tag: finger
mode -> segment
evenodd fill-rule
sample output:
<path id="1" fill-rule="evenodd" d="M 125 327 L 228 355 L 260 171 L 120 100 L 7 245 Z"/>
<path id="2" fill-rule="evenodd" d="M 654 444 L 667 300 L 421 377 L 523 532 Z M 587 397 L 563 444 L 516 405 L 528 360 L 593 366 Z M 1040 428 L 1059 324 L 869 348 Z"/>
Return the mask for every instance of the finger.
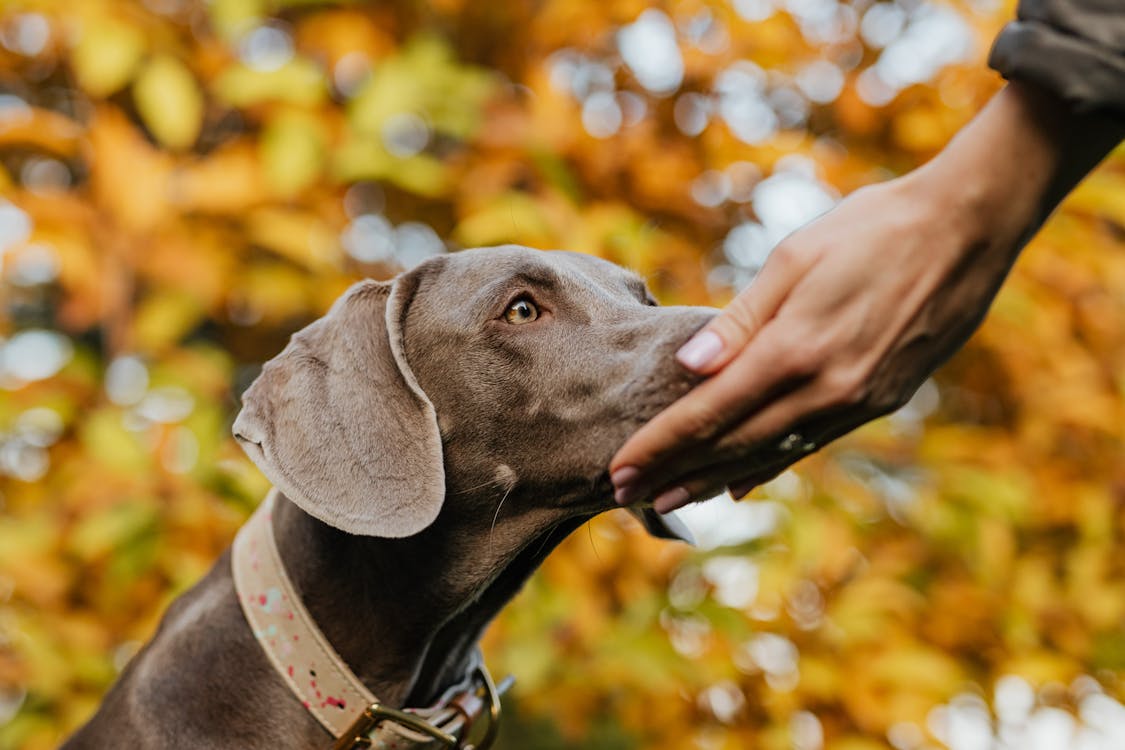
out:
<path id="1" fill-rule="evenodd" d="M 678 350 L 675 358 L 686 368 L 698 374 L 709 375 L 719 370 L 735 357 L 775 314 L 803 272 L 803 268 L 791 259 L 791 254 L 779 248 L 770 257 L 750 285 L 736 296 L 720 314 L 706 325 Z"/>
<path id="2" fill-rule="evenodd" d="M 691 503 L 710 499 L 727 491 L 735 500 L 740 499 L 755 487 L 771 480 L 789 468 L 794 462 L 794 458 L 787 456 L 749 468 L 746 461 L 731 462 L 709 466 L 685 478 L 678 479 L 675 483 L 664 487 L 654 495 L 652 502 L 654 509 L 662 514 Z M 742 490 L 736 493 L 735 488 Z"/>
<path id="3" fill-rule="evenodd" d="M 775 464 L 765 471 L 756 471 L 728 485 L 729 493 L 737 500 L 743 498 L 758 486 L 773 479 L 806 456 L 821 449 L 837 438 L 853 430 L 869 420 L 864 411 L 857 408 L 844 407 L 825 410 L 813 420 L 817 427 L 786 434 L 798 434 L 806 442 L 804 447 L 813 446 L 809 449 Z M 773 429 L 776 424 L 785 423 L 788 417 L 780 408 L 777 414 L 762 413 L 760 424 L 747 423 L 740 428 L 747 430 L 742 440 L 760 432 Z"/>
<path id="4" fill-rule="evenodd" d="M 713 476 L 712 485 L 743 479 L 755 463 L 766 463 L 775 475 L 831 440 L 867 421 L 866 413 L 827 377 L 822 377 L 787 392 L 735 426 L 717 440 L 677 455 L 675 459 L 654 464 L 645 474 L 636 476 L 632 490 L 618 494 L 618 501 L 624 504 L 641 498 L 659 495 L 654 489 L 687 486 L 693 478 Z M 698 497 L 698 487 L 708 482 L 691 482 L 689 496 Z M 733 473 L 719 468 L 733 463 L 736 468 Z M 732 462 L 731 455 L 740 457 Z"/>
<path id="5" fill-rule="evenodd" d="M 664 410 L 630 437 L 613 458 L 610 465 L 611 476 L 618 489 L 628 484 L 637 484 L 656 469 L 683 473 L 688 467 L 682 464 L 699 444 L 711 440 L 739 420 L 763 398 L 771 397 L 791 376 L 775 364 L 782 349 L 774 325 L 770 325 L 728 366 Z"/>
<path id="6" fill-rule="evenodd" d="M 704 465 L 736 455 L 747 457 L 757 444 L 780 440 L 790 425 L 803 423 L 831 404 L 834 395 L 809 387 L 817 381 L 800 380 L 804 369 L 768 364 L 780 360 L 772 353 L 781 349 L 771 332 L 779 329 L 772 323 L 748 349 L 726 368 L 673 404 L 630 437 L 611 462 L 611 475 L 618 503 L 627 504 L 641 497 L 644 489 L 671 483 L 672 478 L 688 474 Z"/>
<path id="7" fill-rule="evenodd" d="M 729 452 L 737 447 L 775 441 L 777 445 L 793 443 L 794 450 L 784 450 L 782 454 L 793 463 L 870 420 L 875 414 L 860 404 L 842 400 L 837 394 L 815 381 L 784 398 L 770 404 L 744 421 L 725 435 L 717 447 L 724 452 Z"/>
<path id="8" fill-rule="evenodd" d="M 735 501 L 741 500 L 756 488 L 774 479 L 787 470 L 792 465 L 786 462 L 777 464 L 766 470 L 755 472 L 728 485 L 728 492 Z"/>
<path id="9" fill-rule="evenodd" d="M 721 494 L 724 490 L 735 500 L 741 500 L 755 488 L 772 480 L 790 468 L 795 462 L 792 457 L 787 456 L 782 459 L 758 466 L 748 473 L 746 462 L 735 462 L 709 467 L 674 485 L 663 489 L 653 498 L 653 509 L 660 513 L 667 513 L 691 503 L 707 500 Z"/>
<path id="10" fill-rule="evenodd" d="M 691 503 L 709 499 L 723 493 L 729 483 L 746 477 L 748 472 L 748 461 L 740 460 L 712 465 L 703 470 L 681 478 L 671 485 L 665 486 L 655 493 L 652 499 L 653 508 L 660 513 L 666 513 Z M 760 473 L 765 473 L 769 470 L 764 466 L 754 467 L 753 473 L 756 477 Z"/>
<path id="11" fill-rule="evenodd" d="M 751 489 L 776 477 L 788 468 L 793 461 L 788 457 L 782 457 L 753 467 L 748 473 L 748 462 L 744 460 L 726 462 L 710 466 L 663 489 L 653 498 L 653 509 L 660 513 L 666 513 L 691 503 L 710 499 L 727 491 L 736 499 L 740 499 Z M 730 485 L 741 486 L 750 484 L 748 489 L 736 495 Z"/>

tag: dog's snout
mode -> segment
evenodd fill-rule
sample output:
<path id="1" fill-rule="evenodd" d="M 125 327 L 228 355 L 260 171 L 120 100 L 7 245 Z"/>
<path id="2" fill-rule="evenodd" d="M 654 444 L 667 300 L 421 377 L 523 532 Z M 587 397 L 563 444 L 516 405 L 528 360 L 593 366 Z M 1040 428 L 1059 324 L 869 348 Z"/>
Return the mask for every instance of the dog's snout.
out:
<path id="1" fill-rule="evenodd" d="M 668 315 L 668 319 L 661 322 L 668 328 L 667 334 L 661 341 L 662 345 L 671 350 L 673 355 L 697 333 L 721 312 L 718 308 L 706 307 L 693 307 L 682 306 L 676 307 L 658 308 Z"/>
<path id="2" fill-rule="evenodd" d="M 620 345 L 614 352 L 622 366 L 612 388 L 614 401 L 620 404 L 627 421 L 643 423 L 684 395 L 701 382 L 704 378 L 682 366 L 676 359 L 675 354 L 692 336 L 709 322 L 719 311 L 713 308 L 689 307 L 648 307 L 639 319 L 634 319 L 627 330 L 616 331 L 612 339 L 615 346 Z"/>

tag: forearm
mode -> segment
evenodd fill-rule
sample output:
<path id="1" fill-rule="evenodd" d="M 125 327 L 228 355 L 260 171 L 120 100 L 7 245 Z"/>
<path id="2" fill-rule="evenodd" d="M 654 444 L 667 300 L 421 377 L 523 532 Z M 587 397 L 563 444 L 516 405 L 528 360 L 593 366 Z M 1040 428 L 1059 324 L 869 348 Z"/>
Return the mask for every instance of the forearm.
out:
<path id="1" fill-rule="evenodd" d="M 1038 229 L 1061 200 L 1125 137 L 1125 122 L 1104 116 L 1075 114 L 1058 99 L 1025 83 L 1010 83 L 935 158 L 908 178 L 949 217 L 952 231 L 963 233 L 967 246 L 990 247 L 1011 253 L 1011 259 Z"/>

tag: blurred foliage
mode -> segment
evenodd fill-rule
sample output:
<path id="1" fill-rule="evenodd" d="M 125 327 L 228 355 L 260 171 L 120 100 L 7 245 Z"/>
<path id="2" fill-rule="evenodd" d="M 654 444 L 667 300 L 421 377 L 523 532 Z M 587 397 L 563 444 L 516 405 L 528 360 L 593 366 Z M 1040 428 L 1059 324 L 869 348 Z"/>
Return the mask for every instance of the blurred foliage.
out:
<path id="1" fill-rule="evenodd" d="M 209 568 L 267 486 L 228 437 L 238 394 L 292 331 L 318 316 L 355 277 L 386 277 L 430 254 L 507 241 L 591 252 L 639 269 L 665 303 L 721 303 L 749 278 L 776 238 L 856 187 L 906 171 L 932 155 L 1001 85 L 983 65 L 984 50 L 1013 7 L 983 1 L 669 0 L 654 6 L 632 0 L 330 2 L 326 0 L 0 0 L 0 748 L 49 749 L 87 716 L 168 603 Z M 1076 192 L 1023 257 L 982 332 L 905 409 L 814 456 L 743 504 L 703 505 L 704 549 L 693 551 L 647 539 L 626 516 L 606 514 L 566 542 L 489 632 L 486 645 L 494 669 L 518 676 L 504 747 L 854 750 L 986 747 L 993 732 L 1012 747 L 1121 747 L 1125 682 L 1125 156 L 1120 151 Z"/>

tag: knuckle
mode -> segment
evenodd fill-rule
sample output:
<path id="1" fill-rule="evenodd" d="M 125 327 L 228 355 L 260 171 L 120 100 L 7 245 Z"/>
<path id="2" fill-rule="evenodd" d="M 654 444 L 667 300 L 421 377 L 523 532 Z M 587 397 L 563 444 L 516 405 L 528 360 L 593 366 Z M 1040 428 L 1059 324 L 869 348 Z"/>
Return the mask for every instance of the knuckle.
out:
<path id="1" fill-rule="evenodd" d="M 789 273 L 798 273 L 808 268 L 810 264 L 823 255 L 829 249 L 820 233 L 811 230 L 811 225 L 797 231 L 785 239 L 772 250 L 767 261 L 778 265 L 785 271 Z"/>
<path id="2" fill-rule="evenodd" d="M 830 406 L 843 407 L 864 405 L 868 400 L 870 396 L 865 380 L 854 372 L 844 371 L 836 371 L 826 375 L 824 381 L 824 387 Z"/>
<path id="3" fill-rule="evenodd" d="M 738 297 L 731 305 L 726 313 L 714 321 L 713 326 L 719 328 L 719 334 L 729 346 L 738 346 L 749 340 L 761 326 L 757 315 L 749 301 L 744 302 L 742 297 Z"/>
<path id="4" fill-rule="evenodd" d="M 697 403 L 690 406 L 682 416 L 682 427 L 685 438 L 703 441 L 713 438 L 720 429 L 720 416 L 711 405 L 704 403 Z"/>
<path id="5" fill-rule="evenodd" d="M 681 446 L 710 439 L 716 435 L 720 428 L 720 415 L 716 408 L 707 401 L 689 396 L 671 408 L 651 423 L 650 427 L 655 426 L 667 445 Z M 654 460 L 659 458 L 660 451 L 655 451 L 651 456 Z"/>
<path id="6" fill-rule="evenodd" d="M 775 410 L 747 422 L 725 435 L 716 447 L 718 455 L 725 460 L 746 459 L 754 459 L 760 456 L 762 450 L 769 448 L 771 443 L 790 426 L 792 419 L 790 415 L 784 415 Z"/>
<path id="7" fill-rule="evenodd" d="M 715 478 L 707 478 L 709 479 L 695 481 L 687 483 L 685 487 L 689 496 L 688 502 L 698 502 L 712 498 L 722 493 L 725 483 L 721 483 Z"/>
<path id="8" fill-rule="evenodd" d="M 713 451 L 713 456 L 718 460 L 726 462 L 749 459 L 760 445 L 769 435 L 759 430 L 756 425 L 743 425 L 730 432 L 717 441 Z"/>
<path id="9" fill-rule="evenodd" d="M 872 393 L 868 400 L 870 408 L 877 414 L 882 415 L 895 411 L 905 405 L 909 400 L 909 395 L 904 394 L 899 390 L 880 390 Z"/>
<path id="10" fill-rule="evenodd" d="M 767 261 L 776 265 L 786 267 L 791 267 L 796 263 L 798 252 L 792 240 L 787 239 L 779 243 L 770 253 Z"/>
<path id="11" fill-rule="evenodd" d="M 807 342 L 790 348 L 784 357 L 782 364 L 783 371 L 790 377 L 807 377 L 815 375 L 822 369 L 826 356 L 824 348 L 816 343 Z"/>

